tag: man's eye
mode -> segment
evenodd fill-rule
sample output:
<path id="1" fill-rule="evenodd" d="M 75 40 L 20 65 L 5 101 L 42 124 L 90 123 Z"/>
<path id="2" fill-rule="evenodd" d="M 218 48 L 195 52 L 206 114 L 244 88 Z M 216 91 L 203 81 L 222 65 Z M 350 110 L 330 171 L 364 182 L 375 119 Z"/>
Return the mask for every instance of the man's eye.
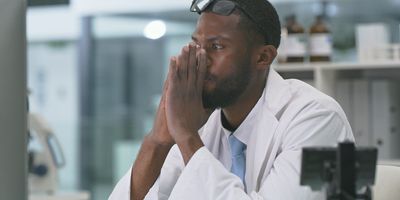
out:
<path id="1" fill-rule="evenodd" d="M 212 49 L 217 49 L 215 50 L 223 49 L 223 46 L 219 44 L 212 44 Z"/>

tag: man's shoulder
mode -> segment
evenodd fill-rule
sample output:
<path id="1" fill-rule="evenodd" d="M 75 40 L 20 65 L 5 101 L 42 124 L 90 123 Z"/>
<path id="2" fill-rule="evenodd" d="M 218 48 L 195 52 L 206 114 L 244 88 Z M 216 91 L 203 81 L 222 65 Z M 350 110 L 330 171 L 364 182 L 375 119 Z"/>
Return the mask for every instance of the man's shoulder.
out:
<path id="1" fill-rule="evenodd" d="M 324 145 L 333 144 L 344 139 L 354 140 L 352 134 L 351 127 L 343 110 L 337 101 L 333 98 L 323 93 L 310 85 L 299 80 L 289 79 L 287 81 L 291 95 L 291 99 L 287 104 L 282 112 L 279 122 L 281 126 L 281 131 L 285 144 L 289 146 L 295 144 L 299 146 L 308 145 Z M 304 139 L 309 137 L 309 140 Z M 303 141 L 303 143 L 299 142 L 297 141 Z"/>
<path id="2" fill-rule="evenodd" d="M 337 114 L 343 120 L 347 120 L 345 114 L 343 110 L 337 101 L 333 98 L 327 95 L 310 85 L 302 81 L 295 79 L 288 79 L 284 81 L 287 83 L 287 92 L 291 95 L 288 95 L 290 98 L 285 105 L 277 113 L 277 119 L 284 115 L 290 115 L 293 117 L 298 117 L 302 115 L 307 114 L 318 112 L 323 112 L 327 114 L 331 113 Z"/>
<path id="3" fill-rule="evenodd" d="M 285 80 L 289 83 L 290 87 L 290 91 L 292 95 L 292 99 L 289 103 L 293 104 L 297 106 L 301 105 L 307 107 L 312 106 L 322 108 L 333 111 L 337 111 L 341 110 L 341 108 L 338 102 L 333 98 L 324 93 L 310 85 L 302 81 L 295 79 L 287 79 L 289 80 Z M 298 108 L 302 108 L 301 106 Z"/>

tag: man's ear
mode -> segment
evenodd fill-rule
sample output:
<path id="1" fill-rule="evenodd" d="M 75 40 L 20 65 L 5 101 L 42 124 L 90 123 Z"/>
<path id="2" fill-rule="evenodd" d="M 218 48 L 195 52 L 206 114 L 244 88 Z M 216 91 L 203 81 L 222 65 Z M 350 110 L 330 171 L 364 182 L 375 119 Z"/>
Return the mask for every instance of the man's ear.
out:
<path id="1" fill-rule="evenodd" d="M 264 45 L 260 47 L 258 51 L 258 57 L 257 62 L 256 64 L 258 69 L 265 69 L 270 66 L 277 55 L 277 49 L 272 45 Z"/>

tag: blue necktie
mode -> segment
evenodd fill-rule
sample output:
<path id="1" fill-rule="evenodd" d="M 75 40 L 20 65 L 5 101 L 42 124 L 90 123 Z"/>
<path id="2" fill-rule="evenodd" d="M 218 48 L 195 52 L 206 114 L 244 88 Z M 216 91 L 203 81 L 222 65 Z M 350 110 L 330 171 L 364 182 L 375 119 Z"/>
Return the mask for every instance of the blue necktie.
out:
<path id="1" fill-rule="evenodd" d="M 246 149 L 246 145 L 240 141 L 232 134 L 233 135 L 230 135 L 228 140 L 229 140 L 231 152 L 232 162 L 231 172 L 241 178 L 241 179 L 245 186 L 245 179 L 244 181 L 245 175 L 246 166 L 244 150 Z"/>

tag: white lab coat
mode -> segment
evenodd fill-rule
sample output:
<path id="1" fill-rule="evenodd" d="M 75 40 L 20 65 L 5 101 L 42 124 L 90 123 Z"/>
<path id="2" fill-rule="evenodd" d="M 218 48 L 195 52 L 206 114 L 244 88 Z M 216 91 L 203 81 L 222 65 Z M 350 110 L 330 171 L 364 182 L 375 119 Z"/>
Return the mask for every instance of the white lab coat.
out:
<path id="1" fill-rule="evenodd" d="M 243 200 L 250 199 L 281 200 L 322 199 L 321 193 L 312 192 L 308 187 L 299 186 L 301 154 L 302 147 L 309 146 L 335 146 L 338 141 L 349 140 L 354 141 L 352 131 L 344 113 L 336 101 L 301 81 L 292 79 L 284 80 L 276 71 L 271 68 L 263 94 L 258 103 L 260 109 L 250 111 L 255 113 L 250 120 L 246 119 L 241 125 L 248 129 L 250 136 L 246 154 L 246 173 L 245 177 L 246 191 L 240 179 L 229 171 L 217 158 L 220 150 L 219 145 L 219 134 L 221 134 L 220 110 L 216 110 L 210 117 L 199 133 L 205 145 L 195 153 L 186 166 L 176 145 L 171 149 L 162 168 L 160 176 L 147 195 L 145 199 L 152 200 L 158 199 L 185 200 Z M 130 171 L 121 179 L 110 196 L 108 200 L 128 200 L 130 193 Z"/>

